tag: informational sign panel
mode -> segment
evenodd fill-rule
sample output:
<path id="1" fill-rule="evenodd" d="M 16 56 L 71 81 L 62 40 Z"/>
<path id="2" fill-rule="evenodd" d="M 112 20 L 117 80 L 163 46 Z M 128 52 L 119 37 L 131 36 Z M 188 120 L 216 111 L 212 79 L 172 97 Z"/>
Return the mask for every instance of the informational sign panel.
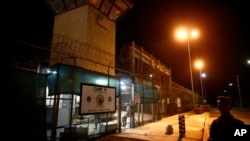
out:
<path id="1" fill-rule="evenodd" d="M 80 113 L 78 114 L 85 114 L 100 113 L 115 112 L 116 108 L 115 106 L 116 100 L 115 95 L 116 89 L 115 87 L 111 87 L 95 85 L 85 84 L 81 84 L 81 88 L 80 105 Z"/>
<path id="2" fill-rule="evenodd" d="M 171 99 L 167 98 L 167 104 L 170 104 L 170 100 Z"/>
<path id="3" fill-rule="evenodd" d="M 177 107 L 180 108 L 181 106 L 181 101 L 180 97 L 177 97 Z"/>

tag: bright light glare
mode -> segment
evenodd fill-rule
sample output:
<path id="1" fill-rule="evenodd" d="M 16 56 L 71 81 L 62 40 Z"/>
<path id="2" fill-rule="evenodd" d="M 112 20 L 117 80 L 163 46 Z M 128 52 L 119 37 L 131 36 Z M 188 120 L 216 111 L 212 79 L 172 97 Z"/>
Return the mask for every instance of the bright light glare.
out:
<path id="1" fill-rule="evenodd" d="M 191 32 L 191 36 L 192 38 L 196 38 L 200 35 L 199 34 L 197 30 L 192 30 Z"/>
<path id="2" fill-rule="evenodd" d="M 186 40 L 190 38 L 196 38 L 200 35 L 199 34 L 198 30 L 192 29 L 194 30 L 190 30 L 190 31 L 183 28 L 180 28 L 176 30 L 176 38 L 180 40 Z"/>
<path id="3" fill-rule="evenodd" d="M 121 89 L 123 90 L 127 89 L 126 85 L 121 85 Z"/>
<path id="4" fill-rule="evenodd" d="M 196 68 L 197 68 L 201 69 L 203 66 L 203 62 L 200 60 L 196 61 L 195 64 Z"/>
<path id="5" fill-rule="evenodd" d="M 107 85 L 108 84 L 107 80 L 105 80 L 97 79 L 96 82 L 96 84 L 103 85 Z"/>
<path id="6" fill-rule="evenodd" d="M 204 78 L 207 76 L 205 75 L 207 74 L 203 73 L 200 75 Z"/>
<path id="7" fill-rule="evenodd" d="M 47 69 L 46 73 L 49 74 L 57 74 L 57 72 L 56 71 L 52 71 L 49 69 Z"/>
<path id="8" fill-rule="evenodd" d="M 176 35 L 178 39 L 186 39 L 187 37 L 187 33 L 185 29 L 179 29 L 176 31 Z"/>

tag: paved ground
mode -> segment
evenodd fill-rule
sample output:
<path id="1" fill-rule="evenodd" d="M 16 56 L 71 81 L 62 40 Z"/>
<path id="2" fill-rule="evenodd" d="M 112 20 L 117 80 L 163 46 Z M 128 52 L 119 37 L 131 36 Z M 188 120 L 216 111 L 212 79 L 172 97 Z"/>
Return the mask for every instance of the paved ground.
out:
<path id="1" fill-rule="evenodd" d="M 184 137 L 183 138 L 179 138 L 179 119 L 178 121 L 179 115 L 180 114 L 172 116 L 164 118 L 163 118 L 159 121 L 150 123 L 131 129 L 124 131 L 120 133 L 110 135 L 100 139 L 97 140 L 101 141 L 105 141 L 108 140 L 112 141 L 115 140 L 124 141 L 128 140 L 128 139 L 133 141 L 134 139 L 139 140 L 155 141 L 168 140 L 173 140 L 194 141 L 198 141 L 202 140 L 203 136 L 203 131 L 205 124 L 206 119 L 207 119 L 209 115 L 208 111 L 201 114 L 195 114 L 191 112 L 186 112 L 188 113 L 183 113 L 185 117 L 185 126 L 186 132 Z M 173 133 L 169 135 L 167 134 L 166 133 L 168 124 L 171 124 L 173 128 Z"/>
<path id="2" fill-rule="evenodd" d="M 209 131 L 209 127 L 213 119 L 214 119 L 219 116 L 219 111 L 216 109 L 212 109 L 208 112 L 204 112 L 200 114 L 196 114 L 192 111 L 184 113 L 182 113 L 185 117 L 185 128 L 186 132 L 184 137 L 180 138 L 179 127 L 179 114 L 168 117 L 163 118 L 159 121 L 146 124 L 142 126 L 139 126 L 135 128 L 124 131 L 120 133 L 112 134 L 95 140 L 100 141 L 139 141 L 143 140 L 150 141 L 165 141 L 167 140 L 172 141 L 170 140 L 177 141 L 206 141 L 208 137 Z M 242 110 L 236 109 L 232 111 L 233 115 L 238 118 L 245 122 L 245 123 L 250 125 L 250 110 Z M 168 124 L 171 124 L 173 128 L 173 133 L 171 134 L 166 134 Z"/>

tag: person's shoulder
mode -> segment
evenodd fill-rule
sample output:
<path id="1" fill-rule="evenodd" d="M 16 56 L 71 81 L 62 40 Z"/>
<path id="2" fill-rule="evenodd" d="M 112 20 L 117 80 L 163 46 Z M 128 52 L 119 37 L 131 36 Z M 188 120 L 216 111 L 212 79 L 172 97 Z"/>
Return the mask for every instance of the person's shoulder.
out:
<path id="1" fill-rule="evenodd" d="M 238 124 L 236 125 L 245 125 L 245 124 L 242 120 L 235 118 L 233 118 L 234 122 Z"/>
<path id="2" fill-rule="evenodd" d="M 217 119 L 212 120 L 211 125 L 214 125 L 218 123 L 219 122 L 219 118 L 215 118 Z"/>
<path id="3" fill-rule="evenodd" d="M 213 120 L 212 119 L 212 123 L 216 122 L 220 119 L 216 118 Z"/>
<path id="4" fill-rule="evenodd" d="M 245 126 L 245 124 L 242 120 L 235 118 L 233 118 L 233 122 L 235 126 Z"/>

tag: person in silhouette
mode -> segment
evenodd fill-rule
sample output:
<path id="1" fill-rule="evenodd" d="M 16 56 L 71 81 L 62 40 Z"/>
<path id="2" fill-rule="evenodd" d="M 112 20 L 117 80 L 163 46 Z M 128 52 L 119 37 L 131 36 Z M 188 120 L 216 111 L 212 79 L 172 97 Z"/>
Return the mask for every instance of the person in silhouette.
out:
<path id="1" fill-rule="evenodd" d="M 93 115 L 95 116 L 95 125 L 94 129 L 97 129 L 98 124 L 101 123 L 101 114 L 97 114 Z"/>
<path id="2" fill-rule="evenodd" d="M 131 115 L 130 107 L 128 104 L 126 107 L 126 113 L 123 115 L 122 120 L 122 126 L 126 126 L 127 122 L 127 117 L 130 117 Z"/>
<path id="3" fill-rule="evenodd" d="M 233 137 L 236 130 L 236 129 L 240 129 L 245 127 L 245 123 L 242 121 L 234 117 L 230 112 L 232 107 L 230 98 L 226 96 L 219 96 L 217 101 L 219 112 L 220 110 L 220 115 L 217 119 L 213 120 L 210 126 L 209 132 L 209 136 L 208 141 L 229 141 Z"/>

